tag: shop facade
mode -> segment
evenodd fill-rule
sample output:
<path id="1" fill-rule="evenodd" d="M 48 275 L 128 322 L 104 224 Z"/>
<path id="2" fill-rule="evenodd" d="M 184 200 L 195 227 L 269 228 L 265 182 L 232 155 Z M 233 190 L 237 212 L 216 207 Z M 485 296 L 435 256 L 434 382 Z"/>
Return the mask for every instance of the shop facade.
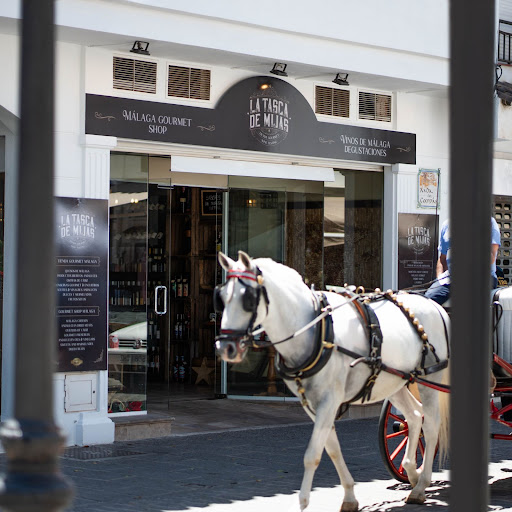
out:
<path id="1" fill-rule="evenodd" d="M 116 89 L 107 70 L 120 54 L 62 44 L 59 52 L 68 69 L 57 83 L 64 91 L 58 98 L 58 115 L 56 185 L 57 204 L 68 209 L 70 219 L 78 206 L 88 219 L 94 216 L 95 232 L 106 240 L 101 249 L 90 255 L 85 244 L 65 262 L 68 270 L 58 274 L 59 369 L 55 376 L 56 419 L 68 435 L 69 445 L 113 442 L 116 416 L 141 416 L 151 411 L 152 400 L 168 401 L 171 412 L 173 400 L 203 398 L 293 400 L 273 371 L 273 353 L 254 349 L 243 365 L 236 368 L 221 364 L 214 355 L 214 339 L 220 325 L 212 304 L 213 288 L 224 279 L 215 257 L 219 249 L 235 259 L 240 249 L 255 257 L 270 257 L 296 269 L 307 283 L 318 288 L 347 284 L 386 288 L 397 286 L 397 222 L 401 199 L 399 187 L 414 188 L 417 176 L 417 125 L 387 121 L 353 123 L 315 112 L 316 85 L 299 88 L 283 78 L 222 70 L 224 86 L 205 105 L 159 96 L 148 99 L 144 94 Z M 13 377 L 7 363 L 12 354 L 8 343 L 4 343 L 3 383 Z M 87 297 L 86 308 L 73 309 L 63 293 Z M 78 80 L 74 89 L 65 89 L 65 77 L 78 76 L 85 69 L 83 96 Z M 390 92 L 394 113 L 408 100 Z M 84 279 L 77 266 L 77 255 L 90 266 Z M 98 311 L 107 312 L 107 322 L 97 330 Z M 9 415 L 9 391 L 3 386 L 5 414 Z M 420 97 L 426 110 L 432 100 Z M 413 177 L 408 186 L 402 182 L 405 176 Z M 58 228 L 65 231 L 67 214 Z"/>
<path id="2" fill-rule="evenodd" d="M 157 397 L 169 400 L 204 397 L 267 399 L 290 399 L 283 382 L 275 378 L 272 350 L 253 349 L 244 364 L 234 367 L 223 364 L 215 358 L 214 341 L 221 321 L 213 307 L 213 289 L 224 280 L 215 256 L 220 249 L 236 260 L 239 249 L 255 257 L 270 257 L 296 269 L 307 283 L 318 289 L 348 283 L 376 288 L 382 285 L 384 206 L 384 165 L 415 162 L 415 135 L 318 121 L 308 101 L 288 81 L 266 76 L 252 76 L 232 85 L 211 110 L 180 105 L 87 94 L 85 128 L 87 136 L 116 139 L 109 158 L 109 354 L 108 373 L 108 411 L 111 416 L 145 413 Z M 143 147 L 147 140 L 159 143 L 164 155 Z M 289 159 L 289 163 L 273 161 L 274 157 Z M 192 146 L 188 155 L 179 144 Z"/>
<path id="3" fill-rule="evenodd" d="M 212 289 L 224 279 L 215 258 L 219 248 L 234 259 L 240 249 L 255 257 L 271 257 L 296 269 L 310 285 L 320 288 L 348 284 L 395 289 L 399 284 L 401 214 L 421 215 L 421 228 L 433 217 L 442 222 L 448 215 L 448 165 L 447 50 L 441 37 L 432 38 L 426 50 L 412 32 L 398 37 L 403 10 L 389 6 L 384 13 L 386 31 L 376 28 L 377 42 L 368 42 L 368 31 L 356 25 L 365 18 L 357 6 L 347 13 L 344 40 L 339 39 L 339 25 L 307 6 L 310 24 L 297 33 L 296 4 L 288 2 L 288 15 L 279 17 L 280 28 L 261 20 L 262 9 L 249 15 L 236 4 L 216 7 L 215 13 L 169 10 L 156 2 L 101 2 L 88 12 L 73 1 L 59 5 L 59 39 L 57 43 L 55 196 L 61 215 L 54 235 L 62 248 L 58 281 L 59 365 L 55 377 L 55 417 L 73 445 L 113 442 L 115 418 L 147 414 L 153 400 L 172 400 L 215 397 L 287 400 L 291 398 L 273 374 L 272 352 L 254 351 L 240 369 L 223 366 L 214 357 L 213 342 L 219 323 L 212 305 Z M 14 196 L 16 168 L 18 42 L 15 7 L 1 6 L 0 11 L 9 28 L 0 32 L 3 49 L 0 62 L 10 77 L 0 89 L 0 170 L 5 171 L 5 198 Z M 2 354 L 2 417 L 9 418 L 13 410 L 13 356 L 16 344 L 12 330 L 12 277 L 17 268 L 9 239 L 15 221 L 5 201 L 4 298 Z M 435 209 L 418 203 L 419 172 L 441 170 Z M 269 74 L 275 60 L 285 58 L 279 49 L 286 49 L 289 77 Z M 148 55 L 129 51 L 142 33 L 152 34 Z M 105 34 L 100 22 L 115 14 L 118 33 Z M 423 13 L 422 20 L 438 28 L 444 13 Z M 331 82 L 338 72 L 349 65 L 348 85 Z M 91 243 L 92 230 L 99 245 Z M 78 238 L 60 236 L 73 232 Z M 70 299 L 81 298 L 77 307 Z"/>

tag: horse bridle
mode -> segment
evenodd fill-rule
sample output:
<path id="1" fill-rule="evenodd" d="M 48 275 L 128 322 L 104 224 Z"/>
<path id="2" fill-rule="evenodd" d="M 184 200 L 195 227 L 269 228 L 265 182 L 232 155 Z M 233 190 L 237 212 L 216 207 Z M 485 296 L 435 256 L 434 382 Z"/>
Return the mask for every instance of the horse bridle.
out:
<path id="1" fill-rule="evenodd" d="M 255 345 L 254 336 L 254 324 L 256 320 L 258 307 L 262 296 L 263 296 L 268 314 L 268 309 L 269 301 L 267 292 L 263 282 L 263 277 L 260 269 L 257 266 L 255 272 L 248 270 L 229 270 L 227 273 L 227 279 L 237 279 L 241 285 L 242 305 L 244 311 L 252 314 L 246 330 L 221 329 L 220 333 L 215 339 L 216 345 L 220 342 L 237 343 L 243 351 L 248 343 Z M 218 313 L 222 313 L 224 309 L 224 303 L 221 296 L 221 290 L 228 282 L 215 286 L 213 300 L 214 309 Z M 257 283 L 256 287 L 250 285 L 244 280 L 248 280 Z"/>

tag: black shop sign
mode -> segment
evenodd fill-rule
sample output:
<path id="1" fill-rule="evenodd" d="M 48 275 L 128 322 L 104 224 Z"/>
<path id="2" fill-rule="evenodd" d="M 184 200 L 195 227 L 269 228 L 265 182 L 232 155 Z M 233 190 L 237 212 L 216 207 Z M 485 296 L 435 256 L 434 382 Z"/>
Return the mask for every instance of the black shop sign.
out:
<path id="1" fill-rule="evenodd" d="M 107 273 L 108 251 L 108 204 L 107 200 L 58 197 L 56 201 L 56 280 L 57 294 L 56 309 L 58 341 L 58 372 L 107 370 Z"/>
<path id="2" fill-rule="evenodd" d="M 416 138 L 415 134 L 325 122 L 319 122 L 309 103 L 300 92 L 287 82 L 277 78 L 261 76 L 246 79 L 236 84 L 225 93 L 213 109 L 90 94 L 86 95 L 86 133 L 91 134 L 143 140 L 270 153 L 389 164 L 398 163 L 416 164 Z"/>
<path id="3" fill-rule="evenodd" d="M 399 237 L 398 254 L 398 288 L 402 289 L 414 286 L 420 287 L 436 278 L 436 270 L 438 237 L 437 230 L 438 216 L 426 214 L 409 214 L 399 213 L 398 218 L 398 233 Z"/>

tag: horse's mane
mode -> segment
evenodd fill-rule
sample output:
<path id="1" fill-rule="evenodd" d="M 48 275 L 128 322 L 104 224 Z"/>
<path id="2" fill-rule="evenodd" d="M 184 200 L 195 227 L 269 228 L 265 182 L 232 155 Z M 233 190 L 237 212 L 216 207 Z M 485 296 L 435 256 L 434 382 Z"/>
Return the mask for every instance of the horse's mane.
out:
<path id="1" fill-rule="evenodd" d="M 252 261 L 261 269 L 263 273 L 268 272 L 272 274 L 277 273 L 283 278 L 287 278 L 291 280 L 296 279 L 305 285 L 302 276 L 294 269 L 282 264 L 275 261 L 270 258 L 257 258 Z"/>

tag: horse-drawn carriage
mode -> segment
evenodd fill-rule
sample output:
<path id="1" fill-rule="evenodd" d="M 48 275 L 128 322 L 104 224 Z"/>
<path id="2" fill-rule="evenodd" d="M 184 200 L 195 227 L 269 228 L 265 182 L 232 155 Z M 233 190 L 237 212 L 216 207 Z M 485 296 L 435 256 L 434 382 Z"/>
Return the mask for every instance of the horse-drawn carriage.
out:
<path id="1" fill-rule="evenodd" d="M 304 458 L 305 469 L 299 497 L 301 511 L 307 507 L 314 474 L 325 448 L 335 466 L 345 493 L 341 510 L 345 512 L 358 510 L 358 503 L 354 494 L 354 482 L 345 464 L 333 423 L 351 404 L 384 402 L 379 428 L 379 436 L 385 463 L 397 479 L 410 482 L 413 488 L 407 499 L 408 503 L 424 503 L 425 491 L 431 480 L 433 459 L 438 451 L 443 458 L 448 444 L 449 370 L 449 316 L 444 308 L 420 294 L 376 290 L 370 294 L 344 287 L 341 293 L 317 292 L 307 287 L 297 271 L 266 258 L 253 260 L 240 250 L 237 262 L 219 252 L 219 262 L 227 272 L 227 281 L 214 290 L 214 304 L 217 311 L 222 313 L 221 332 L 216 341 L 217 352 L 225 360 L 232 363 L 242 362 L 250 346 L 274 346 L 276 350 L 276 370 L 289 388 L 300 400 L 305 411 L 314 422 L 313 432 Z M 512 328 L 512 293 L 508 287 L 495 301 L 496 342 L 495 361 L 498 383 L 494 390 L 494 397 L 504 397 L 512 388 L 512 367 L 508 362 L 512 347 L 504 342 Z M 507 424 L 502 416 L 512 405 L 499 409 L 495 406 L 492 417 Z M 270 341 L 256 342 L 255 337 L 264 330 Z M 411 385 L 415 381 L 421 384 L 413 395 Z"/>
<path id="2" fill-rule="evenodd" d="M 509 433 L 491 433 L 491 438 L 501 440 L 512 440 L 512 434 L 512 291 L 512 287 L 501 287 L 491 292 L 492 330 L 492 338 L 493 348 L 491 364 L 492 368 L 490 387 L 490 418 L 511 430 Z M 409 436 L 407 423 L 400 411 L 387 399 L 383 403 L 380 415 L 378 437 L 381 456 L 391 476 L 402 482 L 409 482 L 408 476 L 401 462 Z M 421 463 L 424 451 L 424 443 L 420 436 L 417 449 L 417 462 Z M 417 384 L 413 384 L 408 387 L 415 397 L 419 399 Z M 444 308 L 450 310 L 449 306 Z"/>

